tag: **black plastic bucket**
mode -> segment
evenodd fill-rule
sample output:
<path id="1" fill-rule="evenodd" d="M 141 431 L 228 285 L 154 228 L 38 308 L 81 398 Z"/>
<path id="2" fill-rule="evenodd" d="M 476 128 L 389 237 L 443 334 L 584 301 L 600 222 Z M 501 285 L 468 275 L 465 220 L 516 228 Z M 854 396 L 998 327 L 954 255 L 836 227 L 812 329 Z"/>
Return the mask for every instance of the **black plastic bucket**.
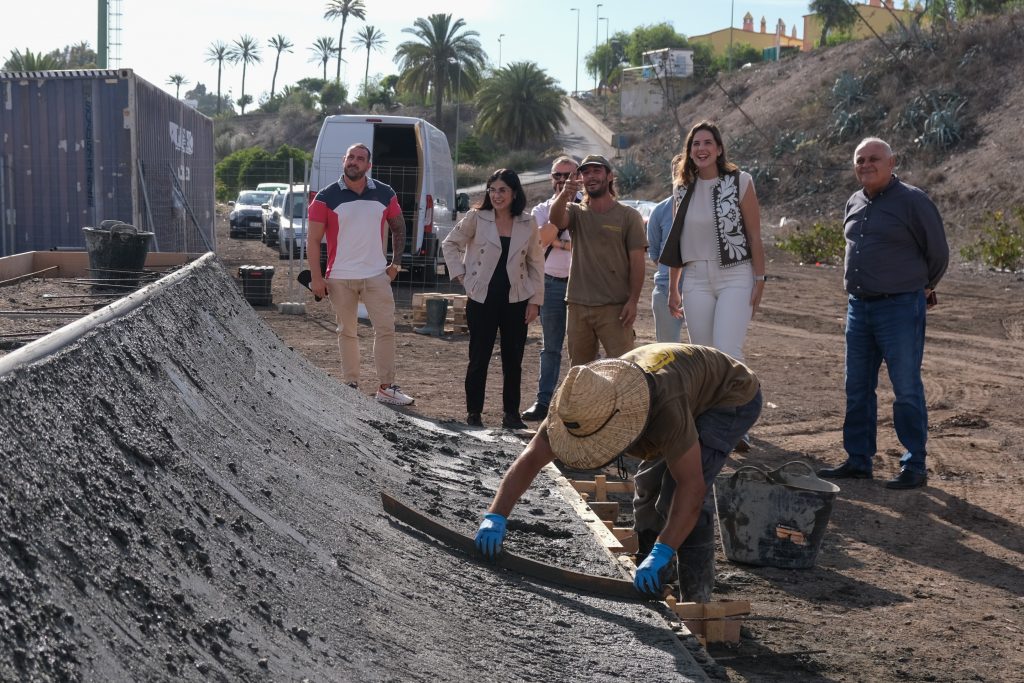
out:
<path id="1" fill-rule="evenodd" d="M 109 221 L 104 221 L 102 228 L 86 227 L 82 228 L 84 234 L 91 272 L 89 279 L 95 280 L 94 286 L 100 288 L 107 286 L 120 289 L 137 287 L 144 267 L 154 232 L 141 232 L 131 225 Z"/>
<path id="2" fill-rule="evenodd" d="M 813 567 L 825 533 L 839 487 L 816 476 L 812 468 L 803 462 L 793 461 L 771 471 L 765 471 L 753 466 L 742 467 L 732 474 L 721 474 L 716 478 L 715 489 L 724 550 L 728 560 L 746 564 L 792 569 L 801 569 Z"/>
<path id="3" fill-rule="evenodd" d="M 273 266 L 266 266 L 244 265 L 239 268 L 239 276 L 241 280 L 244 298 L 253 306 L 272 306 L 272 280 L 275 270 Z"/>

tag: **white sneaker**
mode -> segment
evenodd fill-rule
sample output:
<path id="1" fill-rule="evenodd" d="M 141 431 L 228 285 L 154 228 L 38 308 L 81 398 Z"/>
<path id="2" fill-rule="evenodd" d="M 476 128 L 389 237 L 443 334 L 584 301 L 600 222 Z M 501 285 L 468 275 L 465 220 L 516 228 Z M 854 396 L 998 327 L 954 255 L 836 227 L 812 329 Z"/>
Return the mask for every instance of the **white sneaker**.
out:
<path id="1" fill-rule="evenodd" d="M 397 385 L 392 384 L 387 387 L 379 388 L 376 395 L 376 400 L 381 403 L 392 405 L 404 406 L 413 404 L 415 399 L 403 393 Z"/>

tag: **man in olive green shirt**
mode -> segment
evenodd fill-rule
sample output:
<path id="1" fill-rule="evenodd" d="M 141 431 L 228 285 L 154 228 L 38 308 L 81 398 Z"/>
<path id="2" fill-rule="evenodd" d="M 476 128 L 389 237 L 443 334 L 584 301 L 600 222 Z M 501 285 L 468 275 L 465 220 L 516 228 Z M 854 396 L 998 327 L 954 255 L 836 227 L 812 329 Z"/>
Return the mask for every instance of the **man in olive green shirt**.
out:
<path id="1" fill-rule="evenodd" d="M 645 273 L 646 233 L 642 218 L 636 210 L 615 200 L 613 168 L 605 157 L 591 154 L 583 159 L 577 171 L 566 182 L 550 209 L 549 226 L 541 230 L 541 239 L 552 239 L 558 230 L 568 229 L 572 237 L 573 255 L 566 295 L 567 309 L 567 348 L 572 366 L 587 363 L 598 358 L 599 342 L 608 358 L 618 357 L 633 347 L 635 337 L 633 328 Z M 571 202 L 581 188 L 586 194 L 580 205 Z"/>
<path id="2" fill-rule="evenodd" d="M 755 423 L 760 413 L 762 401 L 759 379 L 744 364 L 713 348 L 681 344 L 652 344 L 636 348 L 615 359 L 605 359 L 572 368 L 555 395 L 548 417 L 528 446 L 506 472 L 476 536 L 477 546 L 486 557 L 495 557 L 501 550 L 508 514 L 542 468 L 556 457 L 570 468 L 589 469 L 602 467 L 623 452 L 643 460 L 635 477 L 634 518 L 643 557 L 634 580 L 639 591 L 655 593 L 661 587 L 661 573 L 678 549 L 679 579 L 684 601 L 708 602 L 714 582 L 714 499 L 711 485 L 736 443 Z"/>

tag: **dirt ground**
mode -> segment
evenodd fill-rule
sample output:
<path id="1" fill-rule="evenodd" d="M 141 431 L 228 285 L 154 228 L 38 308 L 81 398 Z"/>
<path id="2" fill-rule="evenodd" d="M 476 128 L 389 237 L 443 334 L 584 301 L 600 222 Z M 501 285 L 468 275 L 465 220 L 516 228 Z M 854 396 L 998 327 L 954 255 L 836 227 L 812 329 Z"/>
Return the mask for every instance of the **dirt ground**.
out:
<path id="1" fill-rule="evenodd" d="M 940 304 L 929 316 L 924 378 L 930 412 L 929 481 L 924 489 L 907 492 L 887 491 L 880 481 L 896 474 L 901 451 L 892 429 L 891 396 L 885 376 L 881 380 L 879 442 L 874 481 L 843 482 L 815 569 L 801 571 L 750 567 L 727 562 L 720 550 L 716 596 L 752 601 L 754 612 L 737 647 L 713 646 L 710 651 L 730 681 L 1024 681 L 1024 472 L 1024 427 L 1019 404 L 1024 375 L 1024 278 L 953 265 L 938 289 Z M 753 450 L 730 461 L 728 468 L 748 464 L 772 467 L 797 459 L 815 466 L 837 464 L 845 458 L 841 447 L 844 301 L 841 269 L 798 263 L 770 247 L 767 291 L 746 343 L 747 361 L 762 379 L 767 405 L 753 435 Z M 405 412 L 435 419 L 464 420 L 463 378 L 469 337 L 463 334 L 434 338 L 413 334 L 409 307 L 400 303 L 398 333 L 398 382 L 417 402 Z M 307 315 L 283 315 L 268 308 L 259 313 L 288 345 L 337 378 L 339 366 L 332 314 L 325 301 L 315 305 L 307 296 Z M 273 252 L 256 241 L 232 240 L 219 240 L 219 256 L 232 273 L 243 262 L 281 266 Z M 531 327 L 524 368 L 523 409 L 532 402 L 537 377 L 540 329 Z M 500 424 L 500 357 L 494 356 L 484 417 L 485 426 Z M 372 383 L 371 329 L 360 328 L 364 385 Z M 653 342 L 653 320 L 645 304 L 637 321 L 638 342 Z M 286 277 L 274 277 L 275 302 L 288 295 Z M 398 286 L 396 299 L 408 301 L 409 287 Z M 650 279 L 641 301 L 649 303 Z M 535 188 L 533 200 L 543 197 L 543 188 Z"/>

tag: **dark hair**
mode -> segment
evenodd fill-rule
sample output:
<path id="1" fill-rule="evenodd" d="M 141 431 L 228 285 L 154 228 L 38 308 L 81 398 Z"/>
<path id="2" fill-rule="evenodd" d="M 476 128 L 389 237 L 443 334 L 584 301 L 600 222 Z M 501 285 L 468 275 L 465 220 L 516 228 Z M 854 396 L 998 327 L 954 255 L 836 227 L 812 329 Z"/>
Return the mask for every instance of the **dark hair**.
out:
<path id="1" fill-rule="evenodd" d="M 360 148 L 366 151 L 367 155 L 367 161 L 372 163 L 372 153 L 368 146 L 362 143 L 357 143 L 350 146 L 346 151 L 346 156 L 353 149 Z"/>
<path id="2" fill-rule="evenodd" d="M 728 161 L 725 147 L 721 133 L 717 125 L 709 121 L 705 120 L 696 124 L 690 131 L 686 139 L 685 148 L 685 163 L 683 167 L 682 180 L 685 187 L 692 187 L 698 175 L 696 165 L 690 155 L 692 148 L 693 139 L 698 132 L 705 130 L 711 133 L 716 143 L 721 149 L 721 154 L 715 159 L 719 176 L 739 169 L 734 163 Z"/>
<path id="3" fill-rule="evenodd" d="M 492 183 L 500 179 L 512 190 L 513 196 L 510 208 L 511 216 L 516 217 L 522 214 L 526 206 L 527 199 L 520 180 L 515 170 L 502 168 L 495 171 L 486 181 L 486 187 L 489 189 Z M 484 198 L 476 208 L 482 210 L 493 210 L 493 206 L 491 202 L 490 194 L 485 191 Z"/>

